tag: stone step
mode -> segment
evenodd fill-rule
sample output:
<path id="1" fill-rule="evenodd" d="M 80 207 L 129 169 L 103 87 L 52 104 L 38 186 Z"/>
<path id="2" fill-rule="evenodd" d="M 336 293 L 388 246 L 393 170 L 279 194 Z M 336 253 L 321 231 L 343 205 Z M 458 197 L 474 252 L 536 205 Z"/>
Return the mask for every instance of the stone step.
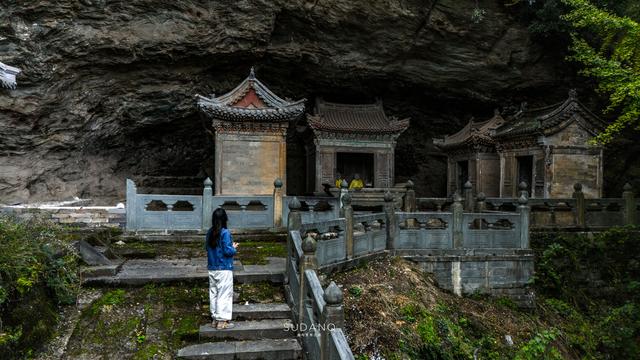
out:
<path id="1" fill-rule="evenodd" d="M 293 325 L 291 319 L 269 319 L 264 320 L 238 321 L 234 322 L 235 327 L 231 329 L 225 329 L 219 330 L 214 328 L 209 324 L 200 326 L 199 333 L 201 338 L 241 340 L 276 339 L 290 338 L 296 335 L 292 329 Z"/>
<path id="2" fill-rule="evenodd" d="M 204 360 L 204 359 L 227 360 L 251 360 L 255 359 L 274 360 L 289 360 L 300 359 L 302 355 L 302 348 L 296 339 L 267 339 L 263 340 L 235 341 L 224 342 L 206 343 L 188 346 L 179 350 L 177 356 L 178 358 L 183 359 Z"/>
<path id="3" fill-rule="evenodd" d="M 248 320 L 271 319 L 287 319 L 291 318 L 291 309 L 286 303 L 266 303 L 262 304 L 234 304 L 232 312 L 234 320 Z"/>

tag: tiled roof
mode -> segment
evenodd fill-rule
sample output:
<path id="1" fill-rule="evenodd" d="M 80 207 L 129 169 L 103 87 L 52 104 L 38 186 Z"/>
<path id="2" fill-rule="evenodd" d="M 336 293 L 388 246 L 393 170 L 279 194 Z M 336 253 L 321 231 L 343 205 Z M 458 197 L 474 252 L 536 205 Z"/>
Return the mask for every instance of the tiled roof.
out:
<path id="1" fill-rule="evenodd" d="M 560 103 L 536 109 L 529 110 L 525 108 L 522 109 L 511 118 L 502 126 L 497 129 L 494 138 L 505 138 L 515 136 L 522 136 L 532 134 L 541 134 L 548 135 L 556 132 L 564 126 L 561 125 L 571 119 L 574 115 L 578 114 L 586 127 L 595 131 L 602 129 L 605 125 L 601 119 L 586 108 L 582 103 L 578 101 L 575 90 L 571 90 L 567 99 Z"/>
<path id="2" fill-rule="evenodd" d="M 17 68 L 4 64 L 0 62 L 0 87 L 3 87 L 11 89 L 15 89 L 17 84 L 16 83 L 16 75 L 22 71 Z"/>
<path id="3" fill-rule="evenodd" d="M 434 143 L 440 147 L 440 148 L 447 149 L 471 145 L 493 145 L 494 143 L 492 136 L 493 131 L 504 123 L 504 120 L 498 111 L 496 111 L 493 117 L 487 120 L 479 122 L 473 122 L 472 118 L 463 129 L 454 134 L 446 136 L 441 140 Z"/>
<path id="4" fill-rule="evenodd" d="M 409 125 L 409 119 L 404 119 L 400 120 L 394 117 L 386 117 L 381 101 L 371 104 L 344 104 L 328 102 L 317 98 L 316 103 L 315 113 L 308 116 L 308 123 L 312 129 L 317 130 L 336 132 L 353 133 L 386 134 L 400 133 L 407 129 Z"/>
<path id="5" fill-rule="evenodd" d="M 238 121 L 282 122 L 293 120 L 301 116 L 304 112 L 304 99 L 292 102 L 279 97 L 272 92 L 261 82 L 256 78 L 253 67 L 248 77 L 235 88 L 226 94 L 217 97 L 213 95 L 209 98 L 198 95 L 198 106 L 202 112 L 212 118 L 223 120 Z"/>

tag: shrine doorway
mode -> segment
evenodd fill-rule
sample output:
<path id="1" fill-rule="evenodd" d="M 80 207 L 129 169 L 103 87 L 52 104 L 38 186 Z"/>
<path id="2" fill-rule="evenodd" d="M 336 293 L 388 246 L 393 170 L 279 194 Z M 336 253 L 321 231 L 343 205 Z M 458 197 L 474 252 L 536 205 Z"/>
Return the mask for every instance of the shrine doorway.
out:
<path id="1" fill-rule="evenodd" d="M 517 158 L 518 172 L 518 184 L 524 181 L 527 185 L 527 191 L 530 197 L 531 193 L 531 187 L 533 180 L 533 156 L 519 156 L 515 158 Z"/>
<path id="2" fill-rule="evenodd" d="M 362 179 L 366 187 L 374 187 L 374 154 L 370 153 L 355 153 L 349 152 L 341 153 L 339 152 L 336 154 L 337 158 L 337 172 L 339 173 L 350 182 L 354 177 L 355 174 L 359 174 Z"/>
<path id="3" fill-rule="evenodd" d="M 458 161 L 457 164 L 457 187 L 456 191 L 461 195 L 465 194 L 464 193 L 464 184 L 471 179 L 469 179 L 469 162 L 466 160 L 462 161 Z"/>

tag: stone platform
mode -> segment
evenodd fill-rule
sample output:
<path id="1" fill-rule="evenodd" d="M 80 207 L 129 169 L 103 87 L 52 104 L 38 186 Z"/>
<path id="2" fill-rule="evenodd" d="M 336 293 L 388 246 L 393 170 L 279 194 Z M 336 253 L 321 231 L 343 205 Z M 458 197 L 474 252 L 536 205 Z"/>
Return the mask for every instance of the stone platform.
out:
<path id="1" fill-rule="evenodd" d="M 207 259 L 203 258 L 181 259 L 133 259 L 111 266 L 107 269 L 103 267 L 88 267 L 83 272 L 83 285 L 104 286 L 120 286 L 124 285 L 137 286 L 152 283 L 165 283 L 199 281 L 206 281 L 208 275 L 206 267 Z M 273 283 L 282 283 L 284 279 L 285 265 L 285 258 L 268 257 L 267 265 L 244 265 L 237 260 L 234 264 L 234 283 L 247 283 L 265 281 L 269 281 Z"/>

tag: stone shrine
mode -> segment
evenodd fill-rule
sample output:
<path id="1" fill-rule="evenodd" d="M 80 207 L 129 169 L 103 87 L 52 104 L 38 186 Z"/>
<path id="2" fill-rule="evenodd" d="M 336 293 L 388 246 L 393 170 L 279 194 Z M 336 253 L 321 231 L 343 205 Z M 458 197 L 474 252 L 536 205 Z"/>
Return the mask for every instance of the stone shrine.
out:
<path id="1" fill-rule="evenodd" d="M 220 96 L 203 97 L 198 95 L 198 106 L 202 114 L 211 124 L 215 132 L 215 164 L 214 187 L 215 195 L 269 195 L 273 193 L 273 184 L 275 179 L 281 179 L 283 183 L 283 190 L 286 189 L 286 136 L 290 123 L 300 118 L 305 113 L 304 99 L 292 102 L 278 97 L 256 78 L 252 67 L 249 76 L 230 92 Z"/>
<path id="2" fill-rule="evenodd" d="M 433 142 L 448 155 L 448 196 L 462 189 L 462 184 L 469 179 L 475 193 L 483 192 L 490 197 L 518 197 L 518 183 L 527 182 L 531 198 L 553 198 L 572 197 L 575 182 L 581 182 L 585 197 L 596 198 L 602 196 L 603 174 L 603 147 L 590 144 L 589 140 L 605 127 L 605 123 L 585 107 L 577 98 L 575 90 L 571 90 L 567 99 L 560 103 L 536 109 L 528 109 L 525 104 L 514 114 L 505 119 L 497 112 L 491 119 L 480 122 L 471 121 L 459 132 Z"/>
<path id="3" fill-rule="evenodd" d="M 355 174 L 359 174 L 363 180 L 365 187 L 386 188 L 394 186 L 394 155 L 397 137 L 409 127 L 409 119 L 399 119 L 385 115 L 381 99 L 371 104 L 345 104 L 328 102 L 318 97 L 316 101 L 314 113 L 307 116 L 308 124 L 312 131 L 307 135 L 307 191 L 318 192 L 327 186 L 333 187 L 338 173 L 350 180 Z"/>

